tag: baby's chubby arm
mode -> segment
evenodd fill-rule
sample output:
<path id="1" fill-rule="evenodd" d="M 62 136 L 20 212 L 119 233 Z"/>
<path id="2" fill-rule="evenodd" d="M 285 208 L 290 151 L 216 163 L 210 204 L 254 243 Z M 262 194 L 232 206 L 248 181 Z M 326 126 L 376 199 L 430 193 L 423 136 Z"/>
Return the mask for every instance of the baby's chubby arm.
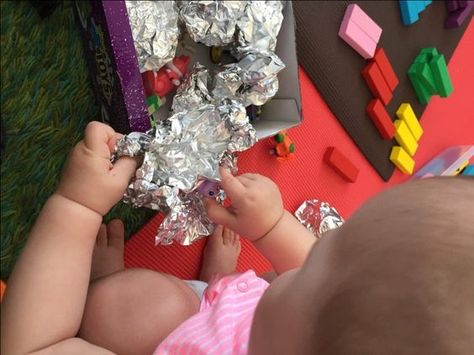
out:
<path id="1" fill-rule="evenodd" d="M 315 237 L 288 212 L 283 207 L 280 193 L 276 184 L 269 179 L 257 174 L 245 174 L 235 177 L 226 170 L 221 168 L 221 185 L 232 203 L 229 208 L 225 208 L 210 199 L 207 203 L 207 211 L 209 216 L 215 223 L 222 224 L 251 240 L 260 252 L 268 258 L 272 264 L 276 273 L 280 274 L 297 267 L 301 267 L 315 242 Z"/>
<path id="2" fill-rule="evenodd" d="M 79 352 L 88 349 L 91 353 L 109 353 L 78 339 L 74 340 L 80 326 L 88 289 L 92 254 L 102 217 L 115 204 L 120 200 L 127 185 L 136 168 L 136 162 L 130 158 L 122 158 L 112 166 L 110 162 L 111 152 L 119 135 L 110 127 L 97 122 L 91 122 L 86 128 L 84 140 L 78 143 L 70 154 L 61 178 L 58 189 L 48 200 L 44 206 L 30 233 L 27 243 L 9 279 L 8 288 L 2 305 L 1 324 L 1 349 L 3 354 L 23 354 L 32 353 L 44 349 L 48 353 L 55 353 L 60 349 Z"/>

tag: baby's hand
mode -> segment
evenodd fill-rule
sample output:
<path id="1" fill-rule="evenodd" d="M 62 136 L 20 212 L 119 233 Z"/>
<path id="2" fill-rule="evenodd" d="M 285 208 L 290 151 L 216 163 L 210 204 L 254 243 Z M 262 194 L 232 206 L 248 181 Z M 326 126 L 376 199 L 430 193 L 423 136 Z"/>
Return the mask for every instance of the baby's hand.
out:
<path id="1" fill-rule="evenodd" d="M 253 241 L 257 240 L 265 235 L 278 223 L 284 212 L 281 196 L 277 185 L 269 179 L 263 176 L 256 174 L 245 174 L 235 177 L 226 170 L 221 167 L 221 186 L 224 190 L 230 199 L 232 204 L 229 208 L 225 208 L 218 204 L 213 200 L 209 200 L 207 204 L 207 212 L 211 220 L 218 224 L 222 224 Z"/>
<path id="2" fill-rule="evenodd" d="M 87 125 L 84 139 L 77 144 L 71 152 L 62 174 L 57 193 L 97 212 L 103 216 L 121 199 L 128 184 L 136 169 L 136 161 L 132 158 L 122 157 L 112 166 L 110 160 L 116 141 L 122 136 L 115 132 L 110 126 L 94 121 Z"/>

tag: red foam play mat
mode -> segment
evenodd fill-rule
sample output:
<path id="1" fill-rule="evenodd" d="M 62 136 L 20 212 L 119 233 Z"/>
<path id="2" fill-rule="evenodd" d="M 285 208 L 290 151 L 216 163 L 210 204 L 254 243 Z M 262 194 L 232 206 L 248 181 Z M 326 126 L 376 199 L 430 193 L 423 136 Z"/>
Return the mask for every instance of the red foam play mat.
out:
<path id="1" fill-rule="evenodd" d="M 403 174 L 397 170 L 388 182 L 384 182 L 365 159 L 329 109 L 303 70 L 300 68 L 300 78 L 304 121 L 297 127 L 288 131 L 296 146 L 295 159 L 281 163 L 268 153 L 272 143 L 267 138 L 239 156 L 239 173 L 252 172 L 267 176 L 275 181 L 280 188 L 286 209 L 293 211 L 305 200 L 315 198 L 328 202 L 334 206 L 344 218 L 348 218 L 364 201 L 378 192 L 391 186 L 407 180 L 409 176 Z M 414 158 L 416 162 L 415 171 L 446 148 L 453 145 L 474 144 L 474 102 L 472 95 L 474 87 L 474 26 L 472 20 L 449 63 L 449 71 L 455 91 L 447 98 L 433 97 L 421 118 L 424 134 L 419 143 L 419 148 Z M 154 246 L 154 236 L 163 216 L 157 215 L 125 244 L 125 263 L 128 268 L 135 267 L 146 268 L 172 274 L 183 279 L 192 279 L 198 276 L 202 249 L 206 240 L 201 240 L 188 247 L 178 245 L 164 246 Z M 323 162 L 324 151 L 330 146 L 335 146 L 347 156 L 360 170 L 356 183 L 348 183 Z M 251 268 L 260 273 L 270 270 L 271 266 L 266 259 L 257 252 L 249 242 L 243 241 L 243 247 L 238 263 L 238 271 L 243 271 Z"/>

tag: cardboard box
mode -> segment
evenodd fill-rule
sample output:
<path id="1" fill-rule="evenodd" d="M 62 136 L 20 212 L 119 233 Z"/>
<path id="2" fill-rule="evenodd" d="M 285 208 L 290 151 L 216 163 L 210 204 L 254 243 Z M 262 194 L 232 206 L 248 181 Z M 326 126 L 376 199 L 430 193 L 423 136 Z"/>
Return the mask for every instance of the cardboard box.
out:
<path id="1" fill-rule="evenodd" d="M 145 131 L 151 127 L 145 102 L 145 95 L 134 47 L 132 34 L 129 24 L 125 2 L 112 0 L 93 0 L 89 1 L 76 1 L 76 14 L 85 45 L 88 65 L 92 80 L 93 87 L 100 109 L 101 119 L 112 126 L 117 132 Z M 268 137 L 283 129 L 298 125 L 302 119 L 295 37 L 295 26 L 291 2 L 287 2 L 284 11 L 284 20 L 278 38 L 276 53 L 287 66 L 279 75 L 280 88 L 276 96 L 264 105 L 260 119 L 254 123 L 258 138 Z M 189 68 L 198 60 L 207 67 L 212 67 L 209 56 L 209 48 L 196 43 Z M 168 115 L 167 109 L 162 108 L 159 115 Z M 167 106 L 172 102 L 168 98 Z"/>

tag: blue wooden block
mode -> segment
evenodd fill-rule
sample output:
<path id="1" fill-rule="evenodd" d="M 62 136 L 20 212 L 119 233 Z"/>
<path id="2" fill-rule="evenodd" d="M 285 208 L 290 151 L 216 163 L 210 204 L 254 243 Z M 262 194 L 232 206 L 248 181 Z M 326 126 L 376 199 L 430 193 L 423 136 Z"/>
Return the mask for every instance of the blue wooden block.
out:
<path id="1" fill-rule="evenodd" d="M 410 25 L 414 23 L 419 20 L 418 11 L 418 1 L 401 0 L 399 1 L 401 14 L 402 22 L 405 25 Z"/>
<path id="2" fill-rule="evenodd" d="M 424 1 L 425 5 L 425 7 L 431 4 L 433 2 L 430 0 L 426 0 L 428 1 Z"/>
<path id="3" fill-rule="evenodd" d="M 474 176 L 474 165 L 469 165 L 463 170 L 462 175 L 473 176 Z"/>

